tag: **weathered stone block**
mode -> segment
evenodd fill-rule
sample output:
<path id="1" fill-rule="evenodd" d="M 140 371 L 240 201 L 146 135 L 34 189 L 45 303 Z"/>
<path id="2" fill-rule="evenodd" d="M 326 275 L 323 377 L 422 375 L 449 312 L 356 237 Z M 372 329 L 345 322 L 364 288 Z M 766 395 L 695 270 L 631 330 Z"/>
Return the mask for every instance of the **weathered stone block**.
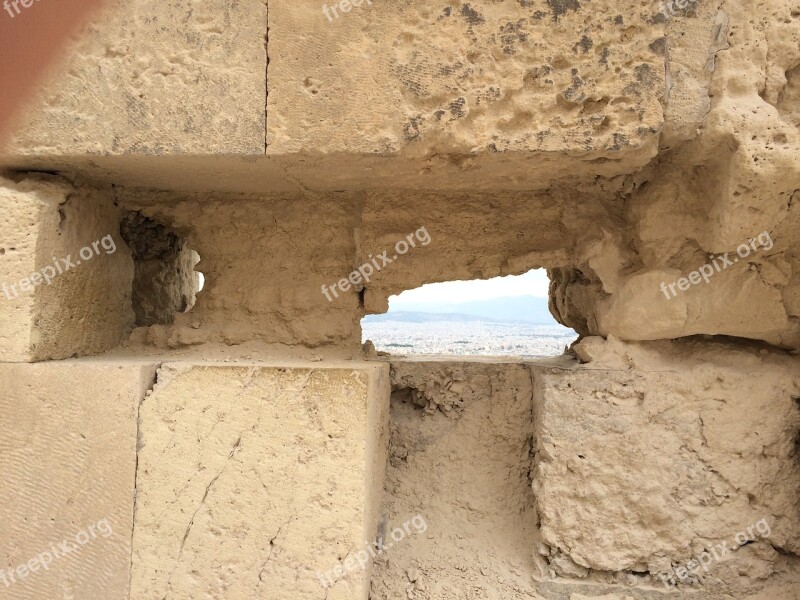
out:
<path id="1" fill-rule="evenodd" d="M 117 0 L 83 30 L 64 65 L 54 71 L 59 75 L 47 83 L 38 99 L 29 103 L 28 118 L 6 152 L 13 155 L 65 156 L 84 155 L 264 154 L 266 86 L 266 1 L 235 2 L 215 0 L 199 3 L 188 0 L 129 2 Z"/>
<path id="2" fill-rule="evenodd" d="M 62 358 L 99 352 L 112 348 L 119 343 L 132 324 L 131 289 L 133 266 L 129 251 L 119 237 L 119 215 L 109 193 L 88 186 L 77 188 L 59 179 L 26 179 L 20 182 L 0 179 L 0 198 L 6 217 L 0 224 L 0 361 L 21 362 Z"/>
<path id="3" fill-rule="evenodd" d="M 496 153 L 535 153 L 559 157 L 559 161 L 525 161 L 525 171 L 539 168 L 549 177 L 598 172 L 621 172 L 646 162 L 655 154 L 663 117 L 664 68 L 663 25 L 653 18 L 658 10 L 650 2 L 635 0 L 596 3 L 560 2 L 480 1 L 451 6 L 433 5 L 423 0 L 400 3 L 345 3 L 304 0 L 270 6 L 270 36 L 268 154 L 276 155 L 300 152 L 421 155 Z"/>
<path id="4" fill-rule="evenodd" d="M 156 371 L 153 366 L 76 363 L 0 364 L 0 422 L 0 468 L 5 482 L 0 488 L 0 513 L 3 525 L 0 541 L 0 597 L 18 600 L 69 598 L 91 600 L 128 598 L 136 459 L 137 408 Z"/>
<path id="5" fill-rule="evenodd" d="M 535 368 L 536 461 L 533 479 L 543 540 L 550 548 L 550 560 L 568 558 L 571 564 L 588 570 L 664 574 L 722 542 L 732 550 L 735 536 L 765 519 L 770 531 L 726 557 L 731 563 L 714 561 L 706 576 L 724 587 L 748 584 L 786 569 L 785 556 L 798 551 L 800 475 L 796 444 L 800 420 L 800 382 L 797 359 L 777 353 L 739 349 L 727 344 L 629 345 L 589 337 L 577 347 L 589 366 L 566 369 Z M 759 574 L 739 581 L 739 573 Z"/>
<path id="6" fill-rule="evenodd" d="M 140 441 L 133 549 L 132 597 L 138 600 L 169 598 L 223 597 L 233 599 L 365 599 L 368 593 L 369 568 L 352 569 L 327 590 L 320 576 L 375 541 L 379 496 L 382 488 L 388 433 L 388 366 L 354 362 L 342 368 L 291 368 L 168 364 L 159 369 L 158 382 L 140 410 Z"/>
<path id="7" fill-rule="evenodd" d="M 576 246 L 576 264 L 558 274 L 552 297 L 561 321 L 587 335 L 615 336 L 627 340 L 654 340 L 696 335 L 725 335 L 759 340 L 786 348 L 800 349 L 800 253 L 796 250 L 800 224 L 800 135 L 795 114 L 800 48 L 800 23 L 796 17 L 796 5 L 790 0 L 777 0 L 760 11 L 744 0 L 732 0 L 722 5 L 700 2 L 668 24 L 668 67 L 671 86 L 665 98 L 666 125 L 661 141 L 666 148 L 656 161 L 624 183 L 617 222 L 603 232 L 592 222 Z M 615 242 L 600 241 L 605 234 Z"/>

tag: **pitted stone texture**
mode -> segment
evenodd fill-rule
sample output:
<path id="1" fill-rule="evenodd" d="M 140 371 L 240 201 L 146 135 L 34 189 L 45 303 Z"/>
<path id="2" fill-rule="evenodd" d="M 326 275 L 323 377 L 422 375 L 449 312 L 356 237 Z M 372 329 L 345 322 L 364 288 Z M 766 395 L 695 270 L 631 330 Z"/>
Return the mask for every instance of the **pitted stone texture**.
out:
<path id="1" fill-rule="evenodd" d="M 727 176 L 737 170 L 731 164 L 734 144 L 713 148 L 711 138 L 703 138 L 663 158 L 658 172 L 643 173 L 631 186 L 636 188 L 627 202 L 626 211 L 614 222 L 588 224 L 576 245 L 577 268 L 553 269 L 552 305 L 558 320 L 585 335 L 613 335 L 626 340 L 656 340 L 703 334 L 719 334 L 760 340 L 788 348 L 800 348 L 800 254 L 797 249 L 797 233 L 800 229 L 800 188 L 792 192 L 793 181 L 781 185 L 788 188 L 742 207 L 727 207 L 719 192 L 728 187 Z M 687 179 L 687 169 L 696 175 Z"/>
<path id="2" fill-rule="evenodd" d="M 627 180 L 622 190 L 624 209 L 609 227 L 588 226 L 584 237 L 576 241 L 576 268 L 554 272 L 553 304 L 561 321 L 585 334 L 612 335 L 629 340 L 654 340 L 702 334 L 720 334 L 760 340 L 787 348 L 800 348 L 800 254 L 797 247 L 800 228 L 800 136 L 791 102 L 796 86 L 796 66 L 800 61 L 800 22 L 794 2 L 781 0 L 763 8 L 750 3 L 731 0 L 722 3 L 711 35 L 714 48 L 729 46 L 708 56 L 714 70 L 707 88 L 711 97 L 699 136 L 662 154 L 658 162 Z M 674 295 L 664 293 L 660 286 L 674 283 L 710 263 L 714 268 L 713 277 Z M 727 254 L 733 264 L 718 270 L 711 258 Z M 769 242 L 747 252 L 747 244 L 763 235 Z M 679 56 L 690 59 L 685 47 L 678 46 Z M 696 73 L 700 57 L 694 58 L 690 70 Z M 684 101 L 688 116 L 694 114 Z"/>
<path id="3" fill-rule="evenodd" d="M 660 102 L 664 91 L 663 25 L 654 18 L 657 10 L 649 0 L 594 3 L 502 0 L 432 4 L 423 0 L 401 3 L 365 2 L 343 14 L 336 3 L 306 0 L 270 5 L 270 36 L 268 154 L 300 152 L 375 154 L 401 153 L 416 156 L 486 153 L 538 153 L 544 157 L 540 162 L 526 161 L 527 170 L 546 170 L 548 178 L 576 174 L 629 172 L 654 156 L 664 116 Z M 548 161 L 547 155 L 557 156 L 559 161 Z"/>
<path id="4" fill-rule="evenodd" d="M 775 574 L 778 579 L 797 569 L 797 561 L 787 556 L 800 550 L 800 514 L 797 503 L 800 481 L 796 442 L 800 423 L 800 382 L 798 360 L 781 354 L 738 349 L 727 344 L 627 344 L 588 337 L 578 347 L 579 355 L 590 363 L 582 368 L 534 370 L 537 441 L 533 480 L 543 540 L 550 547 L 550 557 L 565 555 L 577 566 L 592 570 L 666 573 L 672 565 L 685 564 L 713 544 L 733 541 L 735 536 L 765 518 L 772 531 L 711 566 L 706 578 L 720 591 L 752 588 L 756 580 Z"/>
<path id="5" fill-rule="evenodd" d="M 113 191 L 97 189 L 87 185 L 76 187 L 58 178 L 30 178 L 17 182 L 0 178 L 0 198 L 7 216 L 0 224 L 0 287 L 0 360 L 8 362 L 25 362 L 49 359 L 58 359 L 100 352 L 117 346 L 132 325 L 131 292 L 133 265 L 129 251 L 119 237 L 119 212 L 112 200 Z M 47 268 L 50 281 L 49 285 L 40 273 Z M 38 285 L 34 286 L 31 275 L 37 274 Z"/>
<path id="6" fill-rule="evenodd" d="M 379 499 L 385 465 L 388 430 L 388 367 L 376 364 L 353 363 L 347 368 L 302 368 L 166 365 L 159 370 L 157 384 L 140 409 L 140 441 L 133 549 L 132 599 L 144 600 L 168 598 L 305 599 L 367 600 L 369 570 L 355 569 L 326 590 L 318 577 L 375 540 Z"/>
<path id="7" fill-rule="evenodd" d="M 214 341 L 237 344 L 252 340 L 289 345 L 315 347 L 346 343 L 353 349 L 360 349 L 359 314 L 359 296 L 353 289 L 336 297 L 329 292 L 330 302 L 323 293 L 322 286 L 331 287 L 354 269 L 355 231 L 358 215 L 352 208 L 361 201 L 358 194 L 342 193 L 318 198 L 274 197 L 267 201 L 262 197 L 230 197 L 205 194 L 182 198 L 182 202 L 174 203 L 175 195 L 132 191 L 120 193 L 121 200 L 149 217 L 171 225 L 202 258 L 195 268 L 205 275 L 205 286 L 191 312 L 176 315 L 174 327 L 155 326 L 137 332 L 155 345 L 177 347 Z"/>
<path id="8" fill-rule="evenodd" d="M 0 512 L 4 526 L 0 538 L 0 596 L 14 600 L 33 600 L 69 598 L 91 600 L 128 599 L 136 458 L 137 408 L 153 378 L 155 366 L 125 366 L 76 362 L 55 364 L 0 364 L 0 422 L 0 467 L 5 482 L 0 488 Z M 27 575 L 12 582 L 10 572 L 49 551 L 53 560 L 46 569 L 35 562 Z M 52 548 L 61 553 L 63 541 L 72 550 L 63 557 L 53 558 Z"/>
<path id="9" fill-rule="evenodd" d="M 28 108 L 28 117 L 5 152 L 12 155 L 68 156 L 81 155 L 243 154 L 264 155 L 266 86 L 266 2 L 258 0 L 244 2 L 175 0 L 127 2 L 116 0 L 81 33 L 65 63 Z"/>
<path id="10" fill-rule="evenodd" d="M 670 16 L 666 29 L 665 48 L 667 71 L 667 83 L 665 99 L 665 123 L 661 139 L 662 148 L 670 147 L 698 136 L 704 119 L 712 107 L 709 92 L 711 79 L 716 67 L 716 58 L 719 51 L 728 48 L 728 15 L 719 9 L 722 0 L 691 2 L 687 11 L 678 10 L 675 2 L 665 2 L 663 6 L 670 6 L 677 12 Z"/>

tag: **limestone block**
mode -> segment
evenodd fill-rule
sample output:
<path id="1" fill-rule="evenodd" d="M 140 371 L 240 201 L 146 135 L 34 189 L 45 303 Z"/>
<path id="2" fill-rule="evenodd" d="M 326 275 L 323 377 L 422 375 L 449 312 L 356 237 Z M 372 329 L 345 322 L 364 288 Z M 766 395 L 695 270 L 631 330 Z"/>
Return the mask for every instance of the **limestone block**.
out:
<path id="1" fill-rule="evenodd" d="M 3 524 L 0 540 L 0 597 L 16 600 L 71 598 L 90 600 L 128 600 L 136 459 L 137 409 L 154 375 L 155 367 L 74 362 L 70 363 L 0 364 L 0 423 L 0 467 L 5 481 L 0 488 L 0 512 Z"/>
<path id="2" fill-rule="evenodd" d="M 735 264 L 724 272 L 714 272 L 715 276 L 707 285 L 703 279 L 682 294 L 676 284 L 701 268 L 714 268 L 713 261 L 699 257 L 694 269 L 683 271 L 676 269 L 653 269 L 634 274 L 625 278 L 619 293 L 601 300 L 597 308 L 599 331 L 630 340 L 653 340 L 674 338 L 696 334 L 719 334 L 753 338 L 791 347 L 800 345 L 800 328 L 787 313 L 780 285 L 769 276 L 775 274 L 786 283 L 775 266 L 776 258 L 755 256 L 747 261 L 740 261 L 733 252 Z M 678 291 L 677 295 L 668 297 L 661 290 L 662 284 Z"/>
<path id="3" fill-rule="evenodd" d="M 796 17 L 796 5 L 788 0 L 775 1 L 764 11 L 748 2 L 732 0 L 716 12 L 703 4 L 692 17 L 679 17 L 668 25 L 675 47 L 668 64 L 676 79 L 667 100 L 667 127 L 661 143 L 675 147 L 660 154 L 658 163 L 629 178 L 623 187 L 624 203 L 614 235 L 620 246 L 605 256 L 617 259 L 613 275 L 594 268 L 586 252 L 602 234 L 590 224 L 585 228 L 592 240 L 578 243 L 578 266 L 556 275 L 555 302 L 562 322 L 590 335 L 612 335 L 629 340 L 654 340 L 701 334 L 735 336 L 763 341 L 786 348 L 800 349 L 800 254 L 797 249 L 800 226 L 800 137 L 796 116 L 797 65 L 800 61 L 800 21 Z M 701 267 L 710 275 L 674 296 L 662 295 L 661 284 L 675 284 L 680 278 L 697 277 Z M 731 264 L 720 262 L 720 256 L 729 256 Z"/>
<path id="4" fill-rule="evenodd" d="M 0 361 L 21 362 L 62 358 L 104 351 L 118 345 L 132 323 L 131 292 L 133 265 L 129 251 L 120 238 L 118 210 L 112 200 L 111 192 L 84 186 L 77 188 L 58 178 L 28 179 L 18 182 L 0 179 L 0 198 L 5 216 L 0 226 Z"/>
<path id="5" fill-rule="evenodd" d="M 266 86 L 266 3 L 262 1 L 232 2 L 228 0 L 212 0 L 200 3 L 189 0 L 127 2 L 116 0 L 79 35 L 63 64 L 56 68 L 38 98 L 28 106 L 27 117 L 6 153 L 13 155 L 65 156 L 84 155 L 264 154 Z"/>
<path id="6" fill-rule="evenodd" d="M 738 349 L 726 343 L 632 344 L 588 338 L 578 345 L 579 355 L 590 364 L 572 369 L 534 368 L 537 439 L 534 485 L 543 538 L 554 556 L 561 552 L 581 567 L 605 571 L 631 570 L 655 575 L 692 559 L 714 544 L 734 541 L 735 536 L 765 518 L 771 532 L 728 556 L 731 562 L 712 565 L 707 576 L 734 587 L 739 573 L 759 573 L 757 579 L 781 571 L 785 556 L 797 552 L 800 533 L 797 499 L 800 487 L 796 442 L 800 419 L 800 382 L 797 358 L 764 351 Z"/>
<path id="7" fill-rule="evenodd" d="M 30 355 L 34 323 L 35 304 L 33 295 L 23 295 L 16 297 L 15 290 L 9 287 L 31 274 L 36 268 L 36 260 L 37 232 L 42 209 L 46 204 L 39 199 L 45 194 L 32 191 L 27 193 L 18 191 L 8 187 L 12 182 L 7 182 L 0 190 L 2 194 L 4 219 L 0 222 L 0 265 L 2 265 L 2 311 L 0 311 L 0 359 L 7 361 L 25 361 Z M 52 195 L 56 197 L 55 205 L 64 196 Z"/>
<path id="8" fill-rule="evenodd" d="M 362 314 L 386 311 L 389 296 L 432 282 L 451 279 L 471 279 L 523 274 L 533 268 L 556 266 L 570 261 L 572 231 L 562 223 L 563 212 L 582 213 L 582 198 L 567 192 L 495 192 L 488 203 L 485 193 L 436 193 L 428 191 L 384 192 L 344 192 L 305 196 L 242 196 L 206 193 L 192 195 L 131 189 L 116 191 L 120 205 L 180 231 L 202 258 L 196 269 L 204 274 L 205 286 L 190 312 L 176 314 L 171 325 L 146 332 L 150 342 L 174 347 L 205 342 L 241 343 L 253 340 L 296 346 L 349 348 L 358 352 L 362 341 L 359 326 Z M 153 298 L 152 288 L 167 286 L 137 263 L 145 284 L 134 283 L 134 290 Z"/>
<path id="9" fill-rule="evenodd" d="M 293 368 L 168 364 L 159 369 L 157 385 L 142 405 L 133 551 L 132 599 L 223 597 L 230 599 L 367 599 L 370 568 L 351 568 L 356 554 L 375 539 L 388 436 L 388 366 L 350 362 L 343 368 Z M 326 590 L 319 576 L 344 562 L 348 572 Z"/>
<path id="10" fill-rule="evenodd" d="M 665 48 L 667 70 L 667 88 L 665 96 L 665 124 L 661 139 L 662 149 L 696 137 L 704 119 L 711 107 L 709 88 L 716 65 L 717 52 L 728 47 L 728 15 L 720 9 L 717 3 L 695 2 L 688 11 L 677 10 L 668 20 L 666 31 Z M 663 3 L 669 4 L 675 9 L 675 3 Z"/>
<path id="11" fill-rule="evenodd" d="M 423 0 L 398 3 L 298 1 L 270 4 L 268 155 L 304 152 L 434 156 L 438 154 L 539 153 L 544 159 L 524 162 L 526 174 L 532 169 L 548 177 L 600 172 L 624 172 L 646 163 L 655 153 L 663 120 L 664 56 L 655 43 L 664 37 L 664 26 L 653 18 L 658 10 L 647 0 L 603 1 L 586 4 L 574 2 L 490 0 L 439 6 Z"/>

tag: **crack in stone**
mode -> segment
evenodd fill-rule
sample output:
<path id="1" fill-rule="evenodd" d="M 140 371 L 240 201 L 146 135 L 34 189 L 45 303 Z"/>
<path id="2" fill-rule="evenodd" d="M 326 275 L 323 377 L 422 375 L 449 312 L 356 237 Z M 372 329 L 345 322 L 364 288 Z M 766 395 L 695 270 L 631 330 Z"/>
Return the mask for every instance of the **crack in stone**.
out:
<path id="1" fill-rule="evenodd" d="M 244 384 L 240 390 L 240 394 L 249 389 L 254 384 L 256 376 L 260 373 L 261 369 L 260 367 L 252 367 L 247 370 L 246 378 Z"/>
<path id="2" fill-rule="evenodd" d="M 131 592 L 133 581 L 134 545 L 135 536 L 139 467 L 139 455 L 140 451 L 143 446 L 141 439 L 142 434 L 141 421 L 141 408 L 144 402 L 153 391 L 158 382 L 158 374 L 164 363 L 160 363 L 155 366 L 151 379 L 136 408 L 136 440 L 133 491 L 133 499 L 131 529 L 130 556 L 128 590 L 129 595 Z"/>
<path id="3" fill-rule="evenodd" d="M 270 548 L 266 560 L 262 566 L 258 575 L 258 581 L 257 587 L 263 583 L 262 575 L 263 575 L 272 557 L 274 549 L 274 542 L 280 535 L 284 528 L 290 524 L 292 520 L 296 518 L 296 512 L 294 512 L 284 524 L 280 525 L 275 535 L 270 539 L 269 544 Z"/>
<path id="4" fill-rule="evenodd" d="M 194 523 L 195 518 L 204 505 L 212 487 L 225 471 L 236 452 L 240 448 L 242 439 L 242 434 L 240 434 L 231 450 L 225 463 L 220 471 L 208 484 L 199 505 L 193 514 L 184 534 L 175 563 L 175 565 L 167 580 L 167 592 L 162 600 L 166 600 L 169 593 L 172 578 L 180 565 L 180 561 L 184 550 L 185 544 L 189 536 Z"/>

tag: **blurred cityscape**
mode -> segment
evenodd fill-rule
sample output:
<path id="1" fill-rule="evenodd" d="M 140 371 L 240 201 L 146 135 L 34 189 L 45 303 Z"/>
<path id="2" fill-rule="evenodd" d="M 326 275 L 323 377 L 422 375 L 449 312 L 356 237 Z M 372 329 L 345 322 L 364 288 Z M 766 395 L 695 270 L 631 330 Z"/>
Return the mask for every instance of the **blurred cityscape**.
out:
<path id="1" fill-rule="evenodd" d="M 460 322 L 456 321 L 426 322 L 381 321 L 363 323 L 363 339 L 372 341 L 377 350 L 397 354 L 487 355 L 494 356 L 510 356 L 528 358 L 560 355 L 578 337 L 574 331 L 559 325 L 543 325 L 524 323 L 501 323 L 474 321 Z"/>
<path id="2" fill-rule="evenodd" d="M 402 310 L 390 310 L 387 314 L 367 316 L 362 320 L 362 338 L 373 342 L 377 350 L 397 354 L 486 355 L 530 358 L 561 355 L 578 337 L 574 331 L 557 323 L 549 313 L 546 299 L 528 296 L 509 298 L 501 298 L 457 304 L 406 304 Z"/>

